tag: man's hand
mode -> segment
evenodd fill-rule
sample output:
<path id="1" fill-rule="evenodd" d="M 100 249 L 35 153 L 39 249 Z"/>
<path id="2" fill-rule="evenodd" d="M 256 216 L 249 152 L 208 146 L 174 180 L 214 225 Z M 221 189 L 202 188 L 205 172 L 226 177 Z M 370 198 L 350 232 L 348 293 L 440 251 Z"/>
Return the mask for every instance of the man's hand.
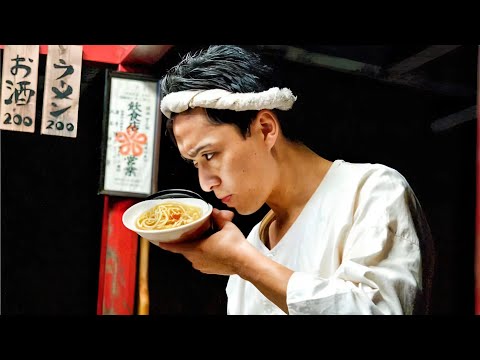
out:
<path id="1" fill-rule="evenodd" d="M 242 252 L 251 246 L 246 240 L 243 234 L 232 221 L 234 213 L 228 210 L 219 210 L 214 208 L 211 216 L 218 231 L 206 238 L 184 243 L 158 243 L 160 248 L 176 253 L 180 253 L 191 262 L 193 267 L 203 273 L 211 274 L 226 275 L 236 274 L 242 258 Z"/>

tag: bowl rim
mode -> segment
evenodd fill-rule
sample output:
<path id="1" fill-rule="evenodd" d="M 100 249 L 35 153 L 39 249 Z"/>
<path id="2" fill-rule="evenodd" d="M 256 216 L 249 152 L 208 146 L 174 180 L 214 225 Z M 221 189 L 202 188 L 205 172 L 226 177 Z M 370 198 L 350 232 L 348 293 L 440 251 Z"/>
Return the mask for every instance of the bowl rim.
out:
<path id="1" fill-rule="evenodd" d="M 122 221 L 124 225 L 129 229 L 133 231 L 138 233 L 153 234 L 160 234 L 158 233 L 166 234 L 177 231 L 186 227 L 190 227 L 204 220 L 211 215 L 213 210 L 213 206 L 209 203 L 202 199 L 192 198 L 177 198 L 155 199 L 147 199 L 139 202 L 126 209 L 122 217 Z M 180 200 L 178 199 L 193 200 L 205 203 L 207 205 L 207 209 L 200 218 L 187 224 L 181 225 L 174 228 L 154 230 L 142 229 L 137 228 L 135 224 L 136 218 L 133 222 L 133 228 L 127 225 L 125 219 L 124 221 L 125 216 L 129 210 L 138 205 L 147 201 L 151 202 L 154 201 L 164 202 L 175 201 Z"/>

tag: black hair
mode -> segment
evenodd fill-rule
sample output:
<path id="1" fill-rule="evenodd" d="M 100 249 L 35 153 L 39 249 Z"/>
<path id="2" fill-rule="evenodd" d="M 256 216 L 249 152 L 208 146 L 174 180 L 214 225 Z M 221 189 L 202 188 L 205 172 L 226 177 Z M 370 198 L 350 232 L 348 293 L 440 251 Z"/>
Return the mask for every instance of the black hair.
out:
<path id="1" fill-rule="evenodd" d="M 255 51 L 234 45 L 212 45 L 202 49 L 187 53 L 179 63 L 167 71 L 166 75 L 161 79 L 161 94 L 165 97 L 168 93 L 189 90 L 197 90 L 220 89 L 238 93 L 259 92 L 265 91 L 273 87 L 283 87 L 281 80 L 275 68 L 269 64 Z M 236 126 L 244 138 L 248 136 L 250 126 L 258 111 L 254 110 L 240 111 L 212 109 L 206 109 L 209 120 L 216 124 L 232 124 Z M 288 133 L 288 123 L 284 111 L 274 109 L 285 137 L 293 141 L 297 141 L 296 137 Z M 171 119 L 167 119 L 166 128 L 172 141 L 176 144 L 172 129 L 174 114 L 172 114 Z"/>

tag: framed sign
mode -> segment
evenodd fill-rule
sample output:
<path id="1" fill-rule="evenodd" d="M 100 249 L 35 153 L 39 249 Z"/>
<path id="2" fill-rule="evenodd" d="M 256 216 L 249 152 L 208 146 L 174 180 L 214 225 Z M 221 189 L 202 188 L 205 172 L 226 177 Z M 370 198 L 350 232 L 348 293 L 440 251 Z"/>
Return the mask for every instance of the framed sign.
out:
<path id="1" fill-rule="evenodd" d="M 161 127 L 161 114 L 159 109 L 160 95 L 159 80 L 147 75 L 106 70 L 106 75 L 102 151 L 102 162 L 99 193 L 129 197 L 145 197 L 157 191 L 158 167 Z"/>

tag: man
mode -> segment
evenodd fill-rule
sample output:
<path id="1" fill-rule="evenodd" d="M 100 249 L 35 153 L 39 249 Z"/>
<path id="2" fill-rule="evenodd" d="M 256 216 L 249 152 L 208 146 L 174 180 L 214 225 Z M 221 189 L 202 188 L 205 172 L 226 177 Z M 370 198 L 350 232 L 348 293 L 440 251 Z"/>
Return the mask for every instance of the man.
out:
<path id="1" fill-rule="evenodd" d="M 247 239 L 233 222 L 233 211 L 213 209 L 212 217 L 219 230 L 209 237 L 186 243 L 158 245 L 163 249 L 182 254 L 191 262 L 193 267 L 203 273 L 229 275 L 227 314 L 406 314 L 425 313 L 430 287 L 430 233 L 419 203 L 405 178 L 395 170 L 380 164 L 354 164 L 341 160 L 330 161 L 315 153 L 296 138 L 294 132 L 293 108 L 296 98 L 290 89 L 280 86 L 272 68 L 265 64 L 257 54 L 237 46 L 217 45 L 186 56 L 180 63 L 168 71 L 162 81 L 161 111 L 167 118 L 167 127 L 182 156 L 197 168 L 201 189 L 213 192 L 222 202 L 242 215 L 253 214 L 266 203 L 271 210 L 263 220 L 252 229 Z"/>

